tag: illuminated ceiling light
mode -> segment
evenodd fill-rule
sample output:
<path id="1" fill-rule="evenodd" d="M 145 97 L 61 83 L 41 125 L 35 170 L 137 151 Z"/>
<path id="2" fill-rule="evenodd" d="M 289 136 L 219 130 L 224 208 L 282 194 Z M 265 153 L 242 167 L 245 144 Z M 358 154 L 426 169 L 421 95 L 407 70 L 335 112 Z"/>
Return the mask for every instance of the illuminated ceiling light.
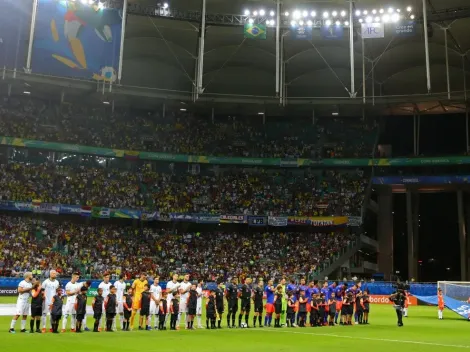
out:
<path id="1" fill-rule="evenodd" d="M 310 15 L 312 16 L 310 17 L 316 17 L 316 12 L 314 11 L 312 11 Z"/>
<path id="2" fill-rule="evenodd" d="M 307 17 L 308 17 L 308 11 L 306 11 L 304 10 L 302 14 L 304 18 Z"/>
<path id="3" fill-rule="evenodd" d="M 254 22 L 254 19 L 252 18 L 251 18 L 247 21 L 251 24 L 255 23 Z"/>
<path id="4" fill-rule="evenodd" d="M 374 16 L 377 12 L 377 10 L 373 9 L 372 12 L 373 15 L 374 13 Z"/>
<path id="5" fill-rule="evenodd" d="M 384 23 L 386 23 L 390 21 L 390 15 L 386 14 L 382 16 L 382 19 Z"/>
<path id="6" fill-rule="evenodd" d="M 410 19 L 415 19 L 415 15 L 413 13 L 410 17 Z"/>
<path id="7" fill-rule="evenodd" d="M 103 9 L 105 5 L 104 3 L 99 2 L 98 4 L 98 8 L 101 9 Z"/>
<path id="8" fill-rule="evenodd" d="M 338 15 L 337 11 L 333 11 L 332 14 L 333 17 L 336 17 Z"/>
<path id="9" fill-rule="evenodd" d="M 26 95 L 30 95 L 31 93 L 28 91 L 24 91 L 25 96 Z"/>
<path id="10" fill-rule="evenodd" d="M 373 20 L 372 17 L 368 16 L 366 18 L 366 23 L 372 23 Z"/>
<path id="11" fill-rule="evenodd" d="M 184 108 L 180 108 L 180 111 L 185 112 L 187 110 Z"/>
<path id="12" fill-rule="evenodd" d="M 376 23 L 380 22 L 380 16 L 379 18 L 378 16 L 374 18 L 374 20 Z"/>
<path id="13" fill-rule="evenodd" d="M 394 9 L 393 8 L 389 8 L 388 11 L 389 15 L 390 14 L 394 12 Z"/>
<path id="14" fill-rule="evenodd" d="M 329 17 L 329 13 L 328 12 L 324 12 L 323 14 L 323 18 L 328 18 Z"/>
<path id="15" fill-rule="evenodd" d="M 341 22 L 339 21 L 337 21 L 335 22 L 336 26 L 340 26 L 341 24 Z"/>
<path id="16" fill-rule="evenodd" d="M 81 0 L 81 2 L 83 5 L 87 5 L 87 0 Z"/>
<path id="17" fill-rule="evenodd" d="M 349 26 L 349 21 L 345 21 L 344 24 L 345 26 Z"/>
<path id="18" fill-rule="evenodd" d="M 168 3 L 164 3 L 163 7 L 166 9 L 169 7 Z"/>
<path id="19" fill-rule="evenodd" d="M 294 26 L 292 27 L 296 26 L 296 22 L 297 21 L 293 20 L 290 22 L 291 26 Z"/>
<path id="20" fill-rule="evenodd" d="M 379 12 L 381 14 L 385 13 L 384 12 L 384 9 L 380 9 Z"/>
<path id="21" fill-rule="evenodd" d="M 293 14 L 294 19 L 296 19 L 300 18 L 301 14 L 300 11 L 296 10 L 295 10 Z"/>
<path id="22" fill-rule="evenodd" d="M 363 19 L 361 17 L 359 20 L 360 23 L 363 23 Z"/>
<path id="23" fill-rule="evenodd" d="M 304 23 L 301 19 L 299 22 L 300 27 L 301 26 L 305 25 L 304 24 Z"/>
<path id="24" fill-rule="evenodd" d="M 276 14 L 275 13 L 272 9 L 270 12 L 270 16 L 272 17 Z"/>
<path id="25" fill-rule="evenodd" d="M 314 23 L 310 20 L 308 20 L 307 23 L 308 26 L 312 26 L 313 24 Z"/>
<path id="26" fill-rule="evenodd" d="M 346 15 L 346 11 L 342 10 L 344 11 L 341 11 L 340 15 L 342 16 L 340 17 L 345 17 Z"/>
<path id="27" fill-rule="evenodd" d="M 258 16 L 258 11 L 255 10 L 253 13 L 254 16 Z"/>
<path id="28" fill-rule="evenodd" d="M 109 105 L 111 103 L 108 101 L 103 101 L 103 104 Z"/>
<path id="29" fill-rule="evenodd" d="M 396 12 L 400 13 L 401 11 L 401 9 L 397 9 Z"/>
<path id="30" fill-rule="evenodd" d="M 250 14 L 250 12 L 248 9 L 244 11 L 244 15 L 247 16 L 251 15 Z"/>
<path id="31" fill-rule="evenodd" d="M 367 15 L 368 13 L 367 9 L 366 11 L 365 9 L 363 12 L 363 15 Z"/>
<path id="32" fill-rule="evenodd" d="M 271 20 L 271 24 L 273 27 L 276 23 L 274 19 Z"/>
<path id="33" fill-rule="evenodd" d="M 361 15 L 361 11 L 360 10 L 356 10 L 355 14 L 356 16 L 360 16 Z"/>
<path id="34" fill-rule="evenodd" d="M 396 13 L 392 15 L 391 18 L 393 22 L 397 22 L 401 19 L 400 18 L 399 14 Z"/>
<path id="35" fill-rule="evenodd" d="M 325 23 L 328 27 L 329 26 L 331 25 L 331 20 L 326 20 Z"/>
<path id="36" fill-rule="evenodd" d="M 409 12 L 413 11 L 412 10 L 412 7 L 410 6 L 409 6 L 405 9 Z"/>
<path id="37" fill-rule="evenodd" d="M 95 1 L 94 0 L 90 0 L 88 1 L 89 5 L 93 5 Z"/>
<path id="38" fill-rule="evenodd" d="M 263 9 L 262 8 L 259 12 L 260 16 L 264 16 L 265 14 L 265 10 Z"/>
<path id="39" fill-rule="evenodd" d="M 289 16 L 289 12 L 287 10 L 284 15 L 287 17 Z"/>

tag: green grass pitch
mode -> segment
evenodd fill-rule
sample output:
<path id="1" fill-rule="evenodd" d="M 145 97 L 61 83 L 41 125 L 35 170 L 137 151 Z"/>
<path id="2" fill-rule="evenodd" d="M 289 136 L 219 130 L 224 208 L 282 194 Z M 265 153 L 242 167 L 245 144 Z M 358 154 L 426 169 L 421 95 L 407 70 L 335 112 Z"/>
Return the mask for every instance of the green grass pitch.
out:
<path id="1" fill-rule="evenodd" d="M 288 351 L 297 351 L 301 349 L 320 349 L 324 351 L 338 351 L 343 350 L 389 352 L 393 351 L 408 352 L 416 351 L 439 352 L 463 350 L 470 350 L 470 324 L 448 309 L 444 313 L 444 321 L 437 320 L 437 307 L 410 307 L 409 312 L 410 317 L 404 320 L 405 327 L 397 328 L 395 313 L 390 305 L 371 305 L 370 326 L 344 326 L 313 328 L 287 328 L 277 329 L 271 328 L 206 330 L 184 331 L 141 331 L 106 333 L 92 333 L 74 334 L 69 332 L 59 335 L 49 334 L 8 334 L 11 317 L 0 316 L 0 352 L 22 351 L 26 348 L 38 351 L 55 350 L 72 350 L 91 352 L 99 351 L 128 352 L 139 350 L 150 351 L 189 351 L 193 352 L 228 351 L 255 351 L 259 352 Z M 0 298 L 0 303 L 14 303 L 16 298 Z M 17 322 L 17 331 L 21 328 Z"/>

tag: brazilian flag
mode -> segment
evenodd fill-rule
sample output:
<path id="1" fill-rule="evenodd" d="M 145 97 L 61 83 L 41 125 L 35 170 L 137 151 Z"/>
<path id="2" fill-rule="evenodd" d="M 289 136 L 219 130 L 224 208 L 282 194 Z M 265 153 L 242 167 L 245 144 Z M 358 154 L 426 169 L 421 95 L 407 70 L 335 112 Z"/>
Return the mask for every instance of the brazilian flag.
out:
<path id="1" fill-rule="evenodd" d="M 262 24 L 248 24 L 247 22 L 244 26 L 244 34 L 245 38 L 252 39 L 266 39 L 266 33 L 267 33 L 266 29 L 266 25 Z"/>

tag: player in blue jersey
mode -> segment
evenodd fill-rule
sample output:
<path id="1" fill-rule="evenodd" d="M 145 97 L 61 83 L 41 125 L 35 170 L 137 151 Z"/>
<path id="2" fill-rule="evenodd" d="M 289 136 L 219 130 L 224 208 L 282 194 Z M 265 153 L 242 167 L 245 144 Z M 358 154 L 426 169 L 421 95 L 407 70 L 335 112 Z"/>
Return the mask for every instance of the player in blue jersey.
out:
<path id="1" fill-rule="evenodd" d="M 320 291 L 320 295 L 324 295 L 322 296 L 325 302 L 328 302 L 330 294 L 328 283 L 329 282 L 325 281 Z M 327 321 L 328 315 L 328 310 L 327 305 L 324 304 L 324 307 L 323 314 L 320 318 L 324 325 Z"/>
<path id="2" fill-rule="evenodd" d="M 345 283 L 342 284 L 344 285 L 337 286 L 335 290 L 334 295 L 336 302 L 335 324 L 338 324 L 338 317 L 341 312 L 343 300 L 343 297 L 347 288 L 347 284 Z"/>
<path id="3" fill-rule="evenodd" d="M 270 327 L 272 320 L 272 315 L 274 312 L 274 299 L 275 289 L 273 285 L 273 280 L 269 280 L 267 285 L 265 289 L 266 297 L 266 313 L 264 326 L 266 326 Z"/>
<path id="4" fill-rule="evenodd" d="M 298 287 L 295 283 L 295 281 L 293 278 L 290 283 L 287 286 L 287 291 L 294 292 L 296 293 L 298 289 Z"/>

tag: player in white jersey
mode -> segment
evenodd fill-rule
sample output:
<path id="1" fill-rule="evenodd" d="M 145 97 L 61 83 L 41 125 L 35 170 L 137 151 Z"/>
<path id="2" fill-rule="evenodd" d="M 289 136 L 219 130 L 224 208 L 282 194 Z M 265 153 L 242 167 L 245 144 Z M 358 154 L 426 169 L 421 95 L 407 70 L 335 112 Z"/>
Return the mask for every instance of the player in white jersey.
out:
<path id="1" fill-rule="evenodd" d="M 42 320 L 42 332 L 44 333 L 46 330 L 46 325 L 47 315 L 50 314 L 50 306 L 52 302 L 53 297 L 57 294 L 57 289 L 60 285 L 59 281 L 56 278 L 58 273 L 54 270 L 50 270 L 49 278 L 45 280 L 42 284 L 42 288 L 44 288 L 45 297 L 43 309 Z"/>
<path id="2" fill-rule="evenodd" d="M 88 287 L 88 284 L 84 282 L 79 283 L 78 281 L 80 276 L 78 273 L 73 273 L 72 276 L 71 281 L 67 283 L 65 287 L 65 291 L 67 298 L 67 300 L 63 309 L 62 332 L 65 332 L 68 319 L 69 315 L 71 318 L 71 331 L 75 333 L 76 323 L 76 316 L 75 305 L 77 296 L 80 292 L 81 287 L 85 285 Z"/>
<path id="3" fill-rule="evenodd" d="M 124 280 L 124 276 L 125 275 L 121 274 L 118 281 L 115 282 L 114 285 L 116 288 L 116 297 L 118 306 L 117 308 L 117 312 L 119 317 L 120 325 L 121 330 L 123 330 L 124 310 L 123 304 L 125 289 L 126 291 L 126 284 Z M 116 327 L 116 321 L 114 321 L 113 324 L 113 329 L 117 328 Z"/>
<path id="4" fill-rule="evenodd" d="M 172 279 L 171 281 L 167 282 L 166 287 L 166 292 L 168 293 L 167 298 L 167 307 L 171 307 L 170 306 L 173 298 L 173 292 L 179 290 L 180 283 L 177 281 L 178 277 L 178 274 L 173 274 Z M 170 314 L 169 311 L 171 310 L 168 308 L 168 312 L 165 321 L 165 325 L 164 325 L 166 328 L 167 319 Z"/>
<path id="5" fill-rule="evenodd" d="M 188 320 L 187 307 L 187 303 L 189 295 L 189 292 L 192 284 L 189 281 L 190 276 L 191 275 L 187 274 L 184 277 L 183 282 L 181 282 L 179 289 L 181 294 L 180 298 L 179 313 L 177 323 L 177 327 L 178 325 L 179 327 L 182 314 L 183 312 L 185 315 L 185 326 L 187 326 Z"/>
<path id="6" fill-rule="evenodd" d="M 26 320 L 29 313 L 30 308 L 29 299 L 31 295 L 32 286 L 32 282 L 33 276 L 31 272 L 24 272 L 24 280 L 21 281 L 18 286 L 18 296 L 15 315 L 12 320 L 9 331 L 11 333 L 15 333 L 15 326 L 18 318 L 22 315 L 21 328 L 21 332 L 26 334 Z"/>
<path id="7" fill-rule="evenodd" d="M 102 288 L 103 289 L 103 293 L 102 296 L 106 299 L 110 293 L 110 289 L 112 285 L 110 281 L 110 275 L 109 273 L 105 273 L 103 277 L 103 281 L 99 284 L 98 288 Z M 101 320 L 100 326 L 106 326 L 104 323 L 105 318 L 105 314 L 103 314 Z M 105 312 L 105 307 L 103 302 L 103 312 Z"/>
<path id="8" fill-rule="evenodd" d="M 158 330 L 159 312 L 159 307 L 162 291 L 161 287 L 159 285 L 159 276 L 155 276 L 154 282 L 150 287 L 151 300 L 150 303 L 150 309 L 149 313 L 150 313 L 148 326 L 151 326 L 151 320 L 150 322 L 152 315 L 154 318 L 154 326 L 155 330 Z"/>
<path id="9" fill-rule="evenodd" d="M 198 329 L 203 329 L 203 327 L 201 322 L 202 312 L 202 306 L 203 288 L 204 282 L 203 280 L 199 280 L 196 290 L 198 298 L 197 297 L 197 302 L 196 313 L 197 317 Z"/>

